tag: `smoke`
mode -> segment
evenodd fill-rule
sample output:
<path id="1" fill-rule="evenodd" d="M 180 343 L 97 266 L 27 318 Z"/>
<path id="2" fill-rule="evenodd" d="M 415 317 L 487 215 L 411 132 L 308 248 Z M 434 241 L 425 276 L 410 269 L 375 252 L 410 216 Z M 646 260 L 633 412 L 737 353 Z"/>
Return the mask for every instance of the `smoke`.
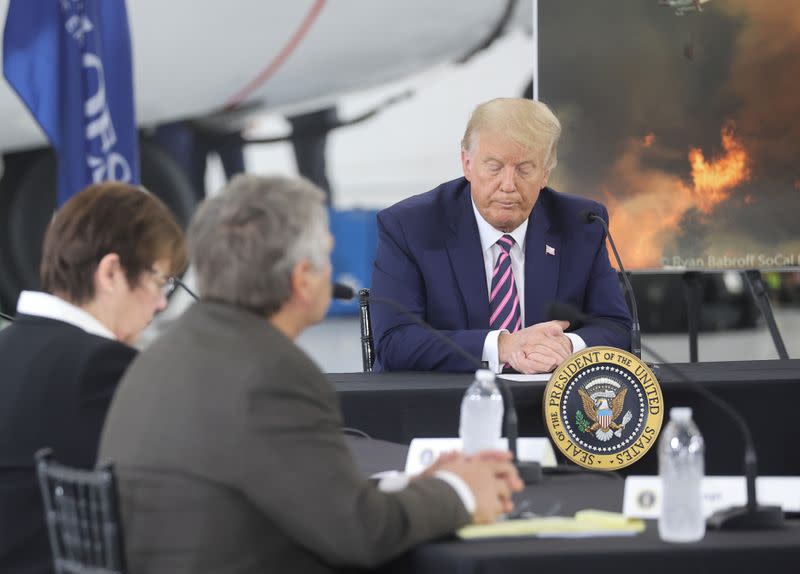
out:
<path id="1" fill-rule="evenodd" d="M 800 11 L 795 0 L 726 0 L 714 3 L 719 10 L 739 22 L 740 27 L 734 47 L 732 62 L 725 92 L 739 104 L 735 116 L 739 134 L 761 177 L 794 181 L 800 174 L 798 167 L 798 152 L 800 148 L 800 36 Z"/>
<path id="2" fill-rule="evenodd" d="M 571 186 L 563 191 L 594 197 L 608 204 L 614 234 L 631 267 L 659 267 L 674 261 L 749 254 L 800 253 L 793 215 L 800 211 L 800 100 L 796 86 L 800 81 L 800 12 L 791 0 L 712 0 L 702 13 L 679 17 L 655 1 L 621 0 L 612 4 L 581 0 L 563 0 L 557 3 L 540 3 L 541 94 L 544 100 L 554 105 L 558 113 L 567 109 L 559 168 L 566 171 L 562 179 L 556 174 L 554 185 L 566 180 Z"/>

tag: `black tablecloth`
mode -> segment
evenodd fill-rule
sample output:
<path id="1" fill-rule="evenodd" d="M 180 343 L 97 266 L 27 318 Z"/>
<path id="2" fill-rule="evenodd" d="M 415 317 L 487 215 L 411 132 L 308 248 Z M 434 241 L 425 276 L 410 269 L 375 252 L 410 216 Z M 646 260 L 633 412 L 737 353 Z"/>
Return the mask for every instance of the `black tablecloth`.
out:
<path id="1" fill-rule="evenodd" d="M 591 574 L 631 572 L 649 574 L 740 573 L 755 572 L 760 574 L 797 573 L 800 568 L 800 521 L 791 521 L 783 531 L 741 532 L 725 532 L 709 531 L 701 542 L 686 544 L 670 544 L 659 541 L 656 522 L 647 521 L 647 531 L 637 536 L 584 539 L 550 539 L 528 538 L 476 541 L 447 541 L 423 545 L 383 567 L 380 572 L 395 574 L 404 573 L 425 574 L 456 573 L 504 574 L 525 573 Z"/>
<path id="2" fill-rule="evenodd" d="M 686 544 L 670 544 L 659 541 L 656 521 L 647 521 L 645 533 L 630 537 L 610 537 L 587 539 L 544 539 L 533 537 L 463 541 L 453 538 L 421 545 L 380 568 L 379 572 L 387 574 L 414 573 L 502 574 L 546 572 L 590 574 L 599 573 L 642 572 L 646 574 L 671 573 L 723 573 L 755 571 L 759 573 L 797 573 L 800 563 L 800 521 L 791 520 L 784 531 L 730 532 L 708 531 L 701 542 Z M 515 502 L 540 515 L 572 516 L 578 510 L 589 508 L 618 512 L 622 510 L 624 480 L 617 474 L 592 472 L 563 476 L 546 476 L 542 483 L 529 486 L 515 497 Z M 405 448 L 380 441 L 356 439 L 350 441 L 357 460 L 363 469 L 402 467 Z"/>
<path id="3" fill-rule="evenodd" d="M 460 402 L 464 391 L 471 382 L 473 376 L 466 374 L 407 373 L 351 373 L 328 375 L 338 391 L 346 426 L 358 428 L 373 437 L 399 443 L 408 443 L 414 437 L 457 437 Z M 760 473 L 766 475 L 800 475 L 800 360 L 674 364 L 677 369 L 734 405 L 749 423 L 758 452 Z M 742 445 L 740 431 L 727 416 L 662 364 L 654 370 L 662 385 L 666 406 L 693 406 L 696 421 L 706 441 L 706 474 L 742 474 Z M 510 383 L 519 412 L 521 436 L 545 436 L 542 414 L 542 396 L 546 382 Z M 653 448 L 640 462 L 627 469 L 631 474 L 656 474 L 657 456 Z"/>

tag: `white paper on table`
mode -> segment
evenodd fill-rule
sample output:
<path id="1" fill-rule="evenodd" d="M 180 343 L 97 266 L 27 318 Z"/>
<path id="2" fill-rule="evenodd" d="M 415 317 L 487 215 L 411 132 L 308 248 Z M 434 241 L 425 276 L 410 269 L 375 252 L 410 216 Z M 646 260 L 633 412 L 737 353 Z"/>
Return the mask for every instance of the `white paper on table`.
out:
<path id="1" fill-rule="evenodd" d="M 550 380 L 552 373 L 542 373 L 540 374 L 501 374 L 496 376 L 505 380 L 517 382 L 537 382 L 541 381 L 545 382 Z"/>

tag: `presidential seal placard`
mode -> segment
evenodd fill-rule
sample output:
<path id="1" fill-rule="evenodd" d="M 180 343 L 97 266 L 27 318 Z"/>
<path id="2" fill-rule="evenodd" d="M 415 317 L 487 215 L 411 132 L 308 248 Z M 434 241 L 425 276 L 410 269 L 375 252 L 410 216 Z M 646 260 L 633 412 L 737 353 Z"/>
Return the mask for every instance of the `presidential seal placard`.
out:
<path id="1" fill-rule="evenodd" d="M 612 347 L 590 347 L 573 354 L 553 373 L 545 389 L 544 402 L 545 424 L 554 443 L 565 456 L 580 466 L 598 470 L 616 470 L 631 465 L 642 457 L 656 442 L 663 421 L 663 396 L 656 377 L 647 365 L 631 353 Z"/>

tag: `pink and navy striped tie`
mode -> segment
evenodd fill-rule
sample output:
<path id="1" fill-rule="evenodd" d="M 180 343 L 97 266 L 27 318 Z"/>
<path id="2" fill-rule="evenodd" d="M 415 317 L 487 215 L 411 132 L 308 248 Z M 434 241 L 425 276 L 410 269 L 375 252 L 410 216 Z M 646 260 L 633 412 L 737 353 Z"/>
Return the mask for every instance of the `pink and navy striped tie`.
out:
<path id="1" fill-rule="evenodd" d="M 490 318 L 489 323 L 492 330 L 506 329 L 513 333 L 521 328 L 521 317 L 518 293 L 512 268 L 510 250 L 516 242 L 511 235 L 505 234 L 496 242 L 502 249 L 494 268 L 489 299 L 489 305 Z"/>

